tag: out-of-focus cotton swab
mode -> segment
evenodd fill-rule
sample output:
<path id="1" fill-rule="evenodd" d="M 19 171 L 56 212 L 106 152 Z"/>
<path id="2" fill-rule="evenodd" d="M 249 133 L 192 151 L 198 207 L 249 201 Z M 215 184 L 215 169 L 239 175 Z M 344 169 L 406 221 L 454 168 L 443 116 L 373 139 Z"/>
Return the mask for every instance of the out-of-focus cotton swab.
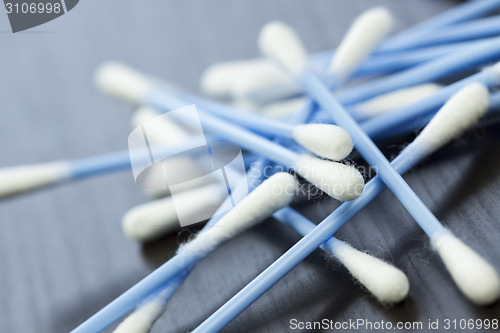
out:
<path id="1" fill-rule="evenodd" d="M 340 200 L 352 200 L 361 194 L 364 182 L 363 178 L 357 169 L 343 164 L 319 159 L 307 154 L 299 154 L 254 133 L 204 112 L 200 116 L 204 129 L 213 134 L 231 141 L 250 151 L 264 156 L 280 164 L 294 169 L 305 178 L 331 196 Z M 124 65 L 111 63 L 103 65 L 97 72 L 96 79 L 98 86 L 105 92 L 113 96 L 135 103 L 141 103 L 152 106 L 156 109 L 168 110 L 172 107 L 172 103 L 181 103 L 172 96 L 167 95 L 161 90 L 156 89 L 151 81 Z M 332 147 L 329 141 L 318 142 L 317 147 L 321 147 L 325 142 L 327 151 Z M 350 147 L 342 147 L 342 150 L 335 150 L 336 155 L 339 151 L 350 152 Z M 127 85 L 126 80 L 134 81 Z M 185 118 L 178 121 L 187 122 Z M 311 135 L 314 131 L 309 131 Z"/>
<path id="2" fill-rule="evenodd" d="M 199 233 L 189 242 L 182 245 L 175 256 L 155 271 L 120 296 L 72 331 L 75 333 L 80 332 L 93 332 L 100 331 L 134 307 L 141 301 L 163 286 L 166 282 L 173 278 L 210 253 L 215 247 L 267 218 L 276 211 L 289 205 L 298 191 L 298 184 L 295 178 L 291 174 L 280 172 L 267 179 L 209 229 Z"/>
<path id="3" fill-rule="evenodd" d="M 421 100 L 433 94 L 443 87 L 441 85 L 433 83 L 426 83 L 401 89 L 385 94 L 376 97 L 354 106 L 352 109 L 353 114 L 359 118 L 366 118 L 376 116 L 380 114 L 395 110 L 406 106 Z"/>
<path id="4" fill-rule="evenodd" d="M 353 23 L 343 39 L 332 60 L 327 70 L 330 74 L 334 76 L 336 81 L 344 81 L 347 77 L 351 75 L 354 70 L 358 68 L 361 63 L 376 47 L 380 42 L 392 29 L 393 21 L 392 17 L 388 10 L 382 7 L 376 7 L 361 14 Z"/>
<path id="5" fill-rule="evenodd" d="M 122 225 L 124 233 L 131 239 L 143 242 L 152 240 L 162 236 L 180 230 L 180 225 L 177 214 L 177 208 L 185 212 L 188 211 L 195 216 L 201 211 L 202 212 L 210 207 L 218 206 L 226 197 L 218 184 L 209 184 L 201 187 L 187 190 L 176 194 L 175 203 L 172 197 L 170 196 L 136 206 L 127 212 L 122 219 Z"/>

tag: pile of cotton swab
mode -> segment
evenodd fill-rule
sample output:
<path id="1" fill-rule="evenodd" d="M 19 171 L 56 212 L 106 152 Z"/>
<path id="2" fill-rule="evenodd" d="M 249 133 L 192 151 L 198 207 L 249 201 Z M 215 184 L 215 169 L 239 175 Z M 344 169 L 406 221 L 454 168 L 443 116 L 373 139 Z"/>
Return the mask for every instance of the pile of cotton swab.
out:
<path id="1" fill-rule="evenodd" d="M 181 246 L 173 257 L 80 325 L 73 332 L 99 332 L 127 313 L 134 310 L 114 331 L 122 333 L 149 332 L 171 298 L 197 264 L 225 242 L 270 217 L 297 231 L 303 238 L 196 328 L 195 332 L 218 332 L 317 248 L 343 266 L 361 286 L 382 304 L 393 305 L 405 299 L 410 291 L 410 282 L 403 271 L 334 237 L 334 233 L 387 188 L 392 191 L 427 236 L 455 284 L 467 299 L 478 305 L 489 305 L 500 297 L 500 280 L 494 267 L 442 225 L 402 178 L 401 174 L 475 125 L 484 114 L 500 111 L 500 92 L 493 92 L 500 84 L 500 37 L 496 37 L 500 17 L 479 18 L 500 8 L 500 1 L 474 1 L 460 6 L 389 38 L 393 20 L 387 9 L 379 7 L 364 12 L 355 20 L 337 49 L 309 56 L 292 28 L 281 22 L 272 22 L 263 27 L 258 44 L 266 58 L 219 63 L 208 67 L 199 81 L 205 98 L 185 91 L 172 84 L 117 62 L 106 62 L 96 70 L 95 83 L 101 91 L 135 107 L 130 123 L 135 130 L 147 128 L 147 150 L 131 149 L 69 161 L 60 161 L 0 169 L 0 199 L 63 183 L 133 168 L 135 163 L 159 166 L 140 176 L 152 201 L 140 204 L 123 213 L 122 232 L 133 241 L 148 242 L 181 230 L 181 217 L 193 220 L 218 206 L 201 231 Z M 300 195 L 303 181 L 342 202 L 339 207 L 317 225 L 289 206 Z M 242 149 L 244 171 L 234 165 L 217 166 L 210 142 L 228 141 Z M 373 141 L 411 134 L 424 128 L 390 163 Z M 378 174 L 367 182 L 355 165 L 346 161 L 354 149 Z M 203 165 L 196 154 L 182 155 L 205 142 L 213 163 L 208 167 Z M 175 112 L 193 103 L 199 115 L 199 124 Z M 176 190 L 170 178 L 186 179 L 189 173 L 200 177 Z M 221 188 L 215 171 L 221 171 L 227 186 Z M 168 159 L 172 169 L 162 168 L 164 159 Z M 235 186 L 227 180 L 244 179 Z M 363 83 L 357 83 L 352 78 L 364 78 Z"/>

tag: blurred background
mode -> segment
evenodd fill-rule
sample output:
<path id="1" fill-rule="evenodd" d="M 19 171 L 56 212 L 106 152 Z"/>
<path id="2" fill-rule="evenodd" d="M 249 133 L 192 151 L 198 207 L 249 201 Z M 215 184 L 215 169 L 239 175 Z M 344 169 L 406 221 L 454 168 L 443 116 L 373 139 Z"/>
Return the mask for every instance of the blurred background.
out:
<path id="1" fill-rule="evenodd" d="M 79 3 L 71 12 L 41 26 L 15 34 L 11 32 L 6 14 L 0 14 L 0 135 L 1 167 L 83 157 L 127 148 L 131 108 L 99 93 L 93 84 L 93 71 L 105 60 L 119 60 L 192 91 L 198 91 L 199 78 L 204 69 L 214 62 L 259 56 L 256 39 L 261 26 L 271 20 L 280 19 L 296 28 L 310 51 L 330 49 L 338 44 L 354 18 L 363 11 L 375 5 L 385 5 L 396 17 L 397 31 L 430 17 L 458 3 L 452 0 L 299 0 L 126 1 L 122 0 L 86 1 Z M 135 244 L 123 235 L 120 224 L 122 215 L 133 206 L 149 199 L 136 185 L 131 172 L 127 171 L 56 187 L 0 202 L 0 332 L 68 332 L 172 256 L 178 244 L 198 228 L 184 228 L 179 234 L 145 245 Z M 408 275 L 411 283 L 410 298 L 392 309 L 381 306 L 366 292 L 356 287 L 344 268 L 330 266 L 321 253 L 315 252 L 228 326 L 226 332 L 287 332 L 292 318 L 302 321 L 328 319 L 339 321 L 361 318 L 376 321 L 423 321 L 439 319 L 499 318 L 499 304 L 484 308 L 475 307 L 460 295 L 425 236 L 391 193 L 385 192 L 337 234 L 353 244 L 393 263 Z M 500 183 L 500 126 L 494 125 L 476 130 L 450 145 L 407 175 L 406 180 L 442 222 L 486 258 L 498 269 L 500 265 L 500 230 L 498 226 Z M 223 246 L 199 264 L 167 306 L 167 310 L 154 327 L 153 332 L 184 332 L 192 329 L 250 281 L 297 241 L 299 236 L 287 227 L 269 220 Z M 299 209 L 316 223 L 332 211 L 336 203 L 325 199 L 302 205 Z M 381 144 L 388 156 L 395 156 L 411 136 Z"/>

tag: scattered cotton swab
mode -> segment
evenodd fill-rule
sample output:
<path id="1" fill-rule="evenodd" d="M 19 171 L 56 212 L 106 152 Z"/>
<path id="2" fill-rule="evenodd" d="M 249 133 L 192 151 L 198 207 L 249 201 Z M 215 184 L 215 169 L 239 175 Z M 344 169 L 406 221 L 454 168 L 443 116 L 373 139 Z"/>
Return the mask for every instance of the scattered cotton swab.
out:
<path id="1" fill-rule="evenodd" d="M 500 280 L 498 275 L 494 268 L 479 255 L 450 232 L 442 232 L 434 236 L 432 240 L 433 247 L 439 254 L 458 287 L 467 298 L 476 304 L 481 305 L 488 305 L 496 301 L 500 294 Z"/>
<path id="2" fill-rule="evenodd" d="M 190 241 L 181 246 L 176 255 L 166 263 L 102 309 L 76 328 L 72 333 L 95 331 L 100 331 L 135 306 L 141 301 L 162 287 L 165 283 L 208 254 L 217 246 L 239 233 L 263 221 L 276 211 L 289 205 L 294 198 L 299 188 L 295 177 L 287 173 L 279 172 L 268 178 L 209 229 L 199 233 Z"/>
<path id="3" fill-rule="evenodd" d="M 307 233 L 304 237 L 263 272 L 201 324 L 197 328 L 194 332 L 203 332 L 220 330 L 251 304 L 318 247 L 330 238 L 334 233 L 386 188 L 379 177 L 374 177 L 367 185 L 363 195 L 354 201 L 342 205 L 326 218 L 313 230 Z M 391 164 L 398 172 L 404 173 L 431 153 L 453 139 L 452 135 L 459 135 L 469 127 L 475 124 L 486 111 L 488 100 L 487 90 L 479 83 L 457 93 L 454 97 L 455 102 L 443 106 L 437 115 L 443 111 L 449 115 L 433 117 L 434 124 L 430 123 L 431 128 L 445 129 L 436 133 L 428 132 L 432 140 L 418 138 L 404 149 L 400 154 Z M 496 295 L 498 283 L 498 276 L 486 280 L 487 284 L 484 289 Z M 433 240 L 432 234 L 437 235 L 447 230 L 441 226 L 434 230 L 422 228 Z M 475 269 L 468 262 L 464 269 Z M 477 283 L 484 283 L 486 279 L 478 278 Z M 468 100 L 475 102 L 462 104 L 459 102 Z M 486 262 L 480 260 L 481 266 Z M 446 250 L 447 255 L 453 253 Z"/>
<path id="4" fill-rule="evenodd" d="M 433 94 L 443 87 L 441 85 L 433 83 L 426 83 L 423 84 L 397 90 L 374 98 L 353 106 L 355 116 L 363 117 L 363 118 L 376 116 L 380 114 L 401 108 L 423 99 Z"/>
<path id="5" fill-rule="evenodd" d="M 377 173 L 415 219 L 416 221 L 432 239 L 437 234 L 441 234 L 444 228 L 436 218 L 411 189 L 364 132 L 359 127 L 348 115 L 340 104 L 334 99 L 321 81 L 311 72 L 307 68 L 307 63 L 301 63 L 296 59 L 302 59 L 305 52 L 292 29 L 280 23 L 272 23 L 264 28 L 261 37 L 261 46 L 263 50 L 285 66 L 289 66 L 289 72 L 299 76 L 305 90 L 316 99 L 338 124 L 343 125 L 353 137 L 356 142 L 356 147 L 369 163 L 378 168 Z M 471 84 L 448 101 L 437 116 L 429 124 L 415 141 L 416 145 L 435 148 L 445 142 L 470 125 L 472 121 L 476 122 L 479 117 L 485 113 L 488 107 L 488 90 L 481 84 Z M 480 279 L 476 282 L 490 282 L 482 287 L 498 294 L 498 277 L 495 273 L 495 279 L 487 280 Z M 461 108 L 469 112 L 459 119 L 455 114 L 450 114 L 450 110 L 456 110 Z M 272 40 L 280 39 L 281 49 L 271 46 Z M 300 49 L 300 57 L 287 53 Z M 483 263 L 474 263 L 480 266 L 489 264 L 484 261 Z M 460 281 L 462 277 L 454 276 L 455 281 Z M 450 270 L 451 275 L 461 270 Z M 464 266 L 470 265 L 474 268 L 471 263 L 463 262 Z M 450 121 L 454 121 L 455 126 L 450 126 Z M 469 297 L 469 292 L 464 291 L 465 296 Z M 475 297 L 470 300 L 476 301 Z"/>
<path id="6" fill-rule="evenodd" d="M 353 23 L 336 51 L 331 63 L 328 68 L 328 72 L 335 76 L 337 80 L 343 81 L 357 69 L 361 63 L 375 48 L 385 36 L 389 33 L 392 28 L 393 22 L 392 16 L 386 8 L 380 7 L 376 7 L 362 13 Z"/>
<path id="7" fill-rule="evenodd" d="M 28 165 L 4 168 L 0 169 L 0 198 L 6 198 L 52 185 L 68 180 L 71 176 L 71 170 L 66 162 L 52 162 L 52 163 Z"/>
<path id="8" fill-rule="evenodd" d="M 206 231 L 200 233 L 193 239 L 189 242 L 182 245 L 178 251 L 178 255 L 189 258 L 201 256 L 211 251 L 220 243 L 247 229 L 251 226 L 270 216 L 276 211 L 288 205 L 297 193 L 298 189 L 298 185 L 294 177 L 287 173 L 277 173 L 261 184 L 211 228 Z"/>
<path id="9" fill-rule="evenodd" d="M 204 129 L 210 133 L 231 141 L 239 146 L 257 154 L 260 154 L 278 163 L 292 168 L 298 172 L 305 178 L 334 198 L 344 201 L 351 200 L 359 196 L 363 191 L 364 179 L 357 169 L 344 164 L 314 158 L 307 154 L 299 154 L 243 128 L 205 112 L 200 116 Z M 161 109 L 167 110 L 171 108 L 173 103 L 177 107 L 180 102 L 175 98 L 152 86 L 147 78 L 125 66 L 113 64 L 104 65 L 97 71 L 96 80 L 103 91 L 120 98 L 127 96 L 124 100 L 134 99 L 136 103 L 142 103 Z M 331 151 L 332 146 L 329 142 L 317 140 L 318 153 L 329 151 L 333 154 L 337 154 L 336 159 L 350 151 L 351 146 L 345 147 L 338 151 Z M 330 125 L 329 129 L 335 133 L 344 137 L 339 143 L 345 144 L 351 141 L 345 138 L 345 132 Z M 122 80 L 139 80 L 148 82 L 126 84 L 122 81 L 119 86 L 115 83 Z M 316 125 L 303 125 L 314 130 L 307 130 L 311 135 L 315 135 Z M 177 119 L 180 123 L 189 127 L 189 119 Z M 310 140 L 304 138 L 304 134 L 298 136 L 305 140 L 304 144 L 310 145 Z M 284 131 L 289 131 L 295 127 L 284 127 Z M 338 157 L 339 151 L 343 152 Z M 134 89 L 140 89 L 139 93 Z"/>
<path id="10" fill-rule="evenodd" d="M 355 249 L 345 242 L 340 242 L 337 247 L 334 253 L 336 257 L 360 283 L 368 289 L 377 299 L 383 303 L 396 303 L 406 298 L 409 290 L 409 283 L 405 274 L 397 268 L 379 259 L 368 254 Z"/>
<path id="11" fill-rule="evenodd" d="M 226 107 L 215 102 L 196 99 L 202 106 L 209 105 L 211 109 L 202 115 L 201 119 L 208 130 L 212 130 L 214 135 L 224 135 L 226 131 L 222 131 L 222 127 L 227 128 L 232 127 L 231 133 L 237 130 L 229 124 L 225 125 L 209 115 L 213 113 L 222 117 L 238 117 L 245 118 L 261 131 L 266 131 L 271 134 L 293 138 L 302 145 L 319 156 L 333 160 L 341 160 L 349 154 L 352 148 L 352 143 L 348 135 L 342 128 L 332 125 L 307 124 L 294 126 L 249 114 L 238 112 L 234 113 Z M 100 88 L 105 92 L 113 96 L 122 98 L 127 101 L 134 99 L 134 104 L 142 102 L 148 104 L 156 104 L 163 109 L 174 109 L 185 105 L 184 99 L 170 95 L 149 81 L 147 77 L 124 65 L 113 63 L 109 63 L 100 67 L 96 73 L 96 79 Z M 154 126 L 159 129 L 159 136 L 169 132 L 159 123 Z M 145 81 L 141 83 L 131 83 L 127 85 L 123 81 L 129 79 L 135 81 Z M 148 112 L 151 117 L 154 112 L 150 107 L 140 112 Z M 182 125 L 189 126 L 184 118 Z M 132 90 L 141 89 L 140 93 Z M 237 139 L 233 134 L 231 140 Z M 204 108 L 197 108 L 203 112 Z M 116 86 L 117 81 L 122 83 Z M 125 94 L 129 97 L 124 98 Z"/>
<path id="12" fill-rule="evenodd" d="M 381 302 L 385 304 L 397 303 L 401 301 L 407 296 L 409 289 L 409 283 L 407 277 L 402 271 L 386 262 L 368 254 L 355 249 L 345 242 L 339 240 L 334 237 L 331 237 L 321 245 L 321 249 L 334 258 L 348 269 L 351 275 Z M 274 214 L 273 217 L 290 226 L 304 236 L 315 229 L 316 225 L 294 210 L 290 208 L 285 208 Z"/>

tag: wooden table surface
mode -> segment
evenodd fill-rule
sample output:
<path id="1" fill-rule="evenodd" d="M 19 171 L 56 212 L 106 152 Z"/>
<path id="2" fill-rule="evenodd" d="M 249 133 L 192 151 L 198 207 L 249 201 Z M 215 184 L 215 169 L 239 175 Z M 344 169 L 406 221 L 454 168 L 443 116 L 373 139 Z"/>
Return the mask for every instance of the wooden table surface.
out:
<path id="1" fill-rule="evenodd" d="M 99 93 L 93 83 L 93 71 L 102 61 L 118 59 L 196 92 L 202 70 L 215 61 L 254 57 L 258 55 L 256 39 L 261 25 L 273 19 L 280 19 L 295 27 L 312 52 L 336 46 L 355 15 L 375 4 L 386 5 L 396 15 L 398 30 L 438 13 L 458 2 L 450 0 L 381 0 L 374 2 L 366 0 L 192 1 L 82 1 L 69 13 L 49 23 L 22 33 L 11 34 L 6 15 L 0 15 L 0 41 L 3 50 L 0 54 L 0 167 L 83 157 L 126 148 L 131 109 Z M 142 278 L 170 257 L 181 240 L 194 231 L 188 227 L 179 234 L 142 246 L 125 239 L 119 221 L 126 210 L 149 199 L 135 184 L 131 172 L 127 171 L 60 186 L 0 202 L 0 332 L 67 332 Z M 317 250 L 227 327 L 226 332 L 288 332 L 291 318 L 301 321 L 364 319 L 374 321 L 426 321 L 439 319 L 500 318 L 499 304 L 483 308 L 472 305 L 458 291 L 423 233 L 391 193 L 386 191 L 337 234 L 358 248 L 366 250 L 395 264 L 407 274 L 412 285 L 408 300 L 392 308 L 383 307 L 354 283 L 343 267 L 328 262 Z M 500 126 L 494 125 L 476 130 L 451 144 L 408 174 L 405 179 L 441 221 L 500 270 L 500 206 L 498 202 L 500 191 Z M 199 264 L 167 306 L 167 310 L 157 323 L 152 332 L 185 332 L 195 327 L 295 243 L 300 238 L 295 232 L 272 219 L 225 244 Z M 317 223 L 337 205 L 327 199 L 300 205 L 299 209 Z M 389 156 L 394 156 L 411 136 L 381 144 Z"/>

